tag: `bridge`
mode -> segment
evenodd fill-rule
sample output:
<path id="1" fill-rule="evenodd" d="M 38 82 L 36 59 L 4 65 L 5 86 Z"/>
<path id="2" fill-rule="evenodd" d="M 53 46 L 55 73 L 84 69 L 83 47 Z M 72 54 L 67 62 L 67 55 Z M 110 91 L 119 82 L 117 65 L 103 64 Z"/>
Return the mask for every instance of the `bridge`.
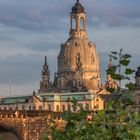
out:
<path id="1" fill-rule="evenodd" d="M 47 123 L 50 120 L 48 119 L 54 118 L 52 119 L 58 120 L 58 119 L 61 114 L 62 113 L 56 113 L 49 111 L 43 111 L 33 110 L 23 111 L 5 110 L 0 110 L 0 135 L 4 136 L 3 137 L 3 140 L 39 140 L 41 139 L 41 135 L 44 134 L 49 133 L 49 131 Z M 6 135 L 7 133 L 8 135 Z M 9 137 L 7 136 L 9 135 Z M 14 138 L 11 138 L 12 137 Z"/>

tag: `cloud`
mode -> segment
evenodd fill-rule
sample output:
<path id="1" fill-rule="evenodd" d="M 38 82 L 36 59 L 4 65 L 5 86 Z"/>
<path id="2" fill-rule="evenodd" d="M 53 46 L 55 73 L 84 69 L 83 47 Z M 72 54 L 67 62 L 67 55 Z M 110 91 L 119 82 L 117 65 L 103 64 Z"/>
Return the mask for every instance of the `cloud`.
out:
<path id="1" fill-rule="evenodd" d="M 6 1 L 1 0 L 0 3 L 0 22 L 9 26 L 14 26 L 25 29 L 29 30 L 33 30 L 44 31 L 51 29 L 51 30 L 55 30 L 64 29 L 64 27 L 65 21 L 69 21 L 68 16 L 71 10 L 71 8 L 74 4 L 74 2 L 70 1 L 60 0 L 58 4 L 57 0 L 26 0 L 22 1 L 16 0 L 9 1 L 11 0 L 4 0 Z M 98 25 L 106 24 L 110 26 L 131 25 L 135 25 L 139 26 L 140 24 L 140 7 L 139 9 L 140 1 L 138 0 L 133 1 L 131 0 L 111 0 L 113 1 L 107 0 L 86 0 L 88 1 L 81 0 L 81 2 L 85 7 L 87 14 L 88 14 L 89 24 L 96 23 L 96 21 Z"/>
<path id="2" fill-rule="evenodd" d="M 99 0 L 101 1 L 95 0 L 89 0 L 88 4 L 86 5 L 86 9 L 87 7 L 89 17 L 88 18 L 92 24 L 93 23 L 95 22 L 98 26 L 104 24 L 108 25 L 109 26 L 124 26 L 126 25 L 131 26 L 135 25 L 140 26 L 140 20 L 139 22 L 140 16 L 140 7 L 139 9 L 140 1 L 138 0 L 133 0 L 135 1 L 129 0 L 111 0 L 113 1 L 107 0 Z M 84 4 L 84 1 L 83 2 Z"/>
<path id="3" fill-rule="evenodd" d="M 57 27 L 55 23 L 63 23 L 63 17 L 66 17 L 67 15 L 67 14 L 62 17 L 63 13 L 66 13 L 67 8 L 66 7 L 62 8 L 62 3 L 67 5 L 71 2 L 67 2 L 63 0 L 59 3 L 55 0 L 52 0 L 55 2 L 53 2 L 50 0 L 28 0 L 23 1 L 13 0 L 12 2 L 8 0 L 4 0 L 6 1 L 0 1 L 0 22 L 7 25 L 11 26 L 15 26 L 21 28 L 29 30 L 45 30 L 45 26 L 47 30 L 53 27 L 54 29 L 61 28 L 59 27 L 63 28 L 63 26 L 58 26 Z M 60 25 L 62 24 L 58 24 Z"/>

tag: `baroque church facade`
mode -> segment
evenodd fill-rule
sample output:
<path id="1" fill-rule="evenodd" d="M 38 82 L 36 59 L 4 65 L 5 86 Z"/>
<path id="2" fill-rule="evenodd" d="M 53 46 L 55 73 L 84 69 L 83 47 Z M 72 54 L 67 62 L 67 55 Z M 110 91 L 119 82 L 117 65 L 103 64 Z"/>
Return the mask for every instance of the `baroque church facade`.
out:
<path id="1" fill-rule="evenodd" d="M 54 81 L 51 83 L 50 72 L 49 66 L 47 62 L 47 58 L 45 55 L 45 59 L 43 67 L 41 76 L 42 78 L 40 82 L 40 88 L 37 93 L 33 92 L 33 94 L 26 96 L 19 96 L 0 98 L 0 109 L 9 110 L 7 109 L 14 110 L 48 110 L 56 112 L 61 112 L 66 110 L 70 110 L 75 111 L 72 107 L 72 103 L 71 102 L 74 97 L 80 104 L 81 104 L 83 108 L 89 108 L 89 110 L 99 110 L 104 109 L 105 105 L 105 99 L 101 95 L 108 95 L 109 93 L 105 90 L 105 86 L 101 86 L 100 70 L 98 52 L 97 54 L 96 44 L 91 42 L 88 37 L 86 29 L 86 13 L 84 8 L 78 0 L 77 0 L 75 4 L 72 8 L 70 15 L 70 27 L 68 40 L 63 44 L 61 44 L 61 48 L 57 58 L 58 60 L 58 70 L 54 77 Z M 106 85 L 108 87 L 114 87 L 118 84 L 112 80 L 108 74 Z M 110 58 L 109 67 L 112 65 L 112 60 Z"/>
<path id="2" fill-rule="evenodd" d="M 87 91 L 90 89 L 95 90 L 95 91 L 99 89 L 101 83 L 100 82 L 100 74 L 99 59 L 95 43 L 93 43 L 89 40 L 88 35 L 86 29 L 86 13 L 83 6 L 80 4 L 79 0 L 77 0 L 76 4 L 72 7 L 72 10 L 70 14 L 70 26 L 69 37 L 67 41 L 63 44 L 61 44 L 61 48 L 57 58 L 58 60 L 58 70 L 56 74 L 55 73 L 55 78 L 52 86 L 52 90 L 55 88 L 61 91 L 68 92 L 83 91 Z M 42 75 L 42 79 L 39 92 L 40 91 L 46 91 L 50 90 L 50 86 L 51 84 L 49 80 L 50 80 L 50 74 L 47 63 L 46 62 L 46 57 L 45 59 L 45 63 L 43 67 Z"/>

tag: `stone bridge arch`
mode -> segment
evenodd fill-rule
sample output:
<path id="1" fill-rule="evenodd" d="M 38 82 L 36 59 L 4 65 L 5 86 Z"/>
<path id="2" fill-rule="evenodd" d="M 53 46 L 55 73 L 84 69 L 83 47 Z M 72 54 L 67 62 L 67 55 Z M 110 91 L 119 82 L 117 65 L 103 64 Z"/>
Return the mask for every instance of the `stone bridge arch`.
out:
<path id="1" fill-rule="evenodd" d="M 19 129 L 19 128 L 13 125 L 15 124 L 13 124 L 14 122 L 3 120 L 3 122 L 1 119 L 0 124 L 0 134 L 4 132 L 8 133 L 8 132 L 14 135 L 17 139 L 18 140 L 24 140 L 23 135 L 23 133 L 19 131 L 22 131 L 20 130 Z M 11 140 L 10 138 L 9 140 Z"/>
<path id="2" fill-rule="evenodd" d="M 18 131 L 17 128 L 12 127 L 12 126 L 4 123 L 0 123 L 0 134 L 4 134 L 4 133 L 7 133 L 8 134 L 9 133 L 10 134 L 10 133 L 13 134 L 13 136 L 15 136 L 16 139 L 18 140 L 24 139 L 22 138 L 22 135 L 18 133 Z M 9 140 L 11 140 L 11 138 Z M 11 135 L 12 136 L 12 135 Z"/>

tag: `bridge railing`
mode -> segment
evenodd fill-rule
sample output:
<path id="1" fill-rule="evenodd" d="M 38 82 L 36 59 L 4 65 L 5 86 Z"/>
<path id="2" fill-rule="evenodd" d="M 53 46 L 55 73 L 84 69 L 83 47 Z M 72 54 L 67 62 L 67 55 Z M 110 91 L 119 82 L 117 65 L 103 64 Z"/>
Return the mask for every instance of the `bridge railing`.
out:
<path id="1" fill-rule="evenodd" d="M 46 116 L 50 115 L 54 117 L 52 118 L 59 118 L 59 115 L 60 117 L 62 113 L 60 112 L 45 111 L 43 110 L 27 110 L 29 111 L 23 110 L 0 110 L 0 118 L 18 118 L 16 117 L 21 118 L 32 117 L 36 117 Z"/>

